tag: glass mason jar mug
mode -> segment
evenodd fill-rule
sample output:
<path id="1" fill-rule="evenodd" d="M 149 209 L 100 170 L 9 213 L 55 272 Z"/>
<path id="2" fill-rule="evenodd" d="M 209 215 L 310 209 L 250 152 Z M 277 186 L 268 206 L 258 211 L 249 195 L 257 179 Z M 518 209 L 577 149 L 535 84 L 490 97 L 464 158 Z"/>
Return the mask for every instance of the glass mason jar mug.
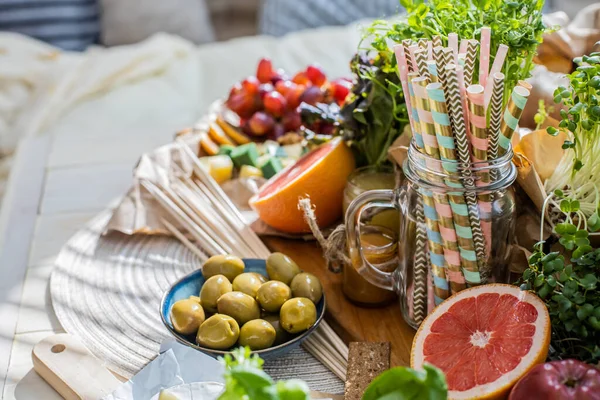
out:
<path id="1" fill-rule="evenodd" d="M 357 272 L 374 285 L 398 292 L 402 316 L 415 329 L 434 307 L 452 294 L 468 287 L 488 283 L 507 283 L 509 279 L 509 256 L 516 219 L 515 197 L 511 186 L 516 178 L 516 169 L 512 162 L 512 148 L 495 160 L 465 164 L 455 161 L 437 159 L 422 153 L 412 141 L 402 168 L 406 178 L 401 186 L 395 190 L 374 190 L 359 195 L 350 205 L 346 213 L 346 222 L 350 259 L 359 259 Z M 386 266 L 371 263 L 365 256 L 361 247 L 360 216 L 371 207 L 380 207 L 385 204 L 400 211 L 400 225 L 398 249 L 399 261 L 397 267 L 391 273 Z"/>

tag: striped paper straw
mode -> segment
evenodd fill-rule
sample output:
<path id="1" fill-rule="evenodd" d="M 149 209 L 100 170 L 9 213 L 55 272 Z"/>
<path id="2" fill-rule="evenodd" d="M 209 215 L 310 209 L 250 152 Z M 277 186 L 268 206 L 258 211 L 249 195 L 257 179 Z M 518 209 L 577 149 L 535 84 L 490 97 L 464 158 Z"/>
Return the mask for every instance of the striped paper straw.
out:
<path id="1" fill-rule="evenodd" d="M 444 241 L 444 250 L 448 268 L 446 275 L 453 294 L 466 288 L 465 280 L 461 270 L 461 262 L 467 265 L 472 262 L 466 259 L 461 261 L 456 230 L 461 228 L 460 218 L 464 219 L 462 224 L 468 226 L 470 222 L 459 215 L 453 215 L 451 204 L 464 204 L 462 193 L 449 192 L 447 197 L 449 201 L 441 200 L 438 205 L 438 215 L 443 219 L 440 227 Z M 441 83 L 432 83 L 426 87 L 440 153 L 440 157 L 442 161 L 442 167 L 446 173 L 452 176 L 457 176 L 457 159 L 455 145 Z M 447 179 L 447 185 L 455 187 L 462 187 L 458 179 Z M 447 217 L 447 225 L 443 220 Z M 476 262 L 473 267 L 477 267 Z"/>
<path id="2" fill-rule="evenodd" d="M 500 73 L 502 69 L 504 62 L 508 52 L 509 48 L 506 44 L 500 44 L 495 57 L 491 68 L 489 74 L 492 78 L 496 73 Z M 486 110 L 488 109 L 492 95 L 493 79 L 488 79 L 485 86 L 484 102 Z"/>
<path id="3" fill-rule="evenodd" d="M 424 144 L 418 129 L 415 128 L 415 124 L 413 116 L 413 106 L 412 106 L 410 93 L 408 85 L 408 65 L 403 45 L 395 45 L 393 49 L 396 57 L 399 74 L 402 86 L 408 113 L 411 130 L 418 146 L 422 148 Z"/>
<path id="4" fill-rule="evenodd" d="M 480 51 L 479 70 L 479 84 L 485 87 L 487 80 L 489 72 L 490 45 L 491 37 L 491 29 L 488 27 L 482 27 L 481 30 Z"/>
<path id="5" fill-rule="evenodd" d="M 529 90 L 521 86 L 516 86 L 513 91 L 506 107 L 503 118 L 501 122 L 500 129 L 499 142 L 498 155 L 501 156 L 505 154 L 509 147 L 513 135 L 518 125 L 519 120 L 521 116 L 530 94 Z"/>
<path id="6" fill-rule="evenodd" d="M 443 46 L 442 40 L 440 36 L 438 35 L 434 35 L 432 38 L 433 47 L 439 47 Z"/>
<path id="7" fill-rule="evenodd" d="M 452 50 L 453 54 L 454 62 L 456 64 L 458 64 L 458 49 L 459 51 L 458 44 L 458 35 L 455 33 L 449 33 L 448 36 L 448 47 Z"/>
<path id="8" fill-rule="evenodd" d="M 500 73 L 497 73 L 492 76 L 493 85 L 492 86 L 492 95 L 490 101 L 490 123 L 489 134 L 488 159 L 494 159 L 498 158 L 498 147 L 500 132 L 500 128 L 502 117 L 502 110 L 504 91 L 504 74 Z M 492 172 L 492 179 L 496 180 L 495 171 L 494 169 Z"/>
<path id="9" fill-rule="evenodd" d="M 463 67 L 465 66 L 466 58 L 466 54 L 464 53 L 459 53 L 458 58 L 458 65 L 461 65 L 459 66 Z"/>
<path id="10" fill-rule="evenodd" d="M 457 229 L 461 257 L 472 262 L 467 265 L 463 265 L 463 273 L 468 285 L 476 285 L 481 283 L 481 277 L 479 271 L 481 265 L 478 261 L 477 252 L 475 251 L 477 242 L 480 250 L 485 251 L 485 241 L 478 222 L 477 207 L 477 201 L 475 196 L 472 192 L 466 191 L 465 196 L 466 204 L 455 204 L 454 215 L 459 215 L 464 218 L 466 217 L 470 223 Z M 447 101 L 447 105 L 454 134 L 458 157 L 463 167 L 462 171 L 462 177 L 467 189 L 474 189 L 474 181 L 470 169 L 466 168 L 470 162 L 469 146 L 467 136 L 467 130 L 465 124 L 464 109 L 459 86 L 458 71 L 459 67 L 450 63 L 446 68 L 446 80 L 445 93 Z"/>
<path id="11" fill-rule="evenodd" d="M 443 214 L 439 214 L 438 206 L 448 202 L 446 196 L 442 195 L 423 189 L 421 189 L 423 197 L 423 203 L 425 215 L 428 223 L 428 229 L 427 234 L 430 246 L 430 259 L 432 267 L 436 297 L 436 304 L 450 295 L 446 276 L 448 261 L 445 254 L 444 238 L 447 233 L 447 228 L 452 229 L 452 219 L 448 220 L 447 215 Z M 426 78 L 420 77 L 416 77 L 410 81 L 414 91 L 419 120 L 424 141 L 426 154 L 436 159 L 440 159 L 439 150 L 425 88 L 428 82 Z M 426 177 L 434 182 L 440 179 L 432 175 Z M 435 164 L 430 167 L 435 171 L 439 166 Z M 441 206 L 440 211 L 444 212 L 445 208 Z M 437 251 L 432 251 L 432 245 Z"/>
<path id="12" fill-rule="evenodd" d="M 461 66 L 456 66 L 455 69 L 459 88 L 460 96 L 464 112 L 463 113 L 464 122 L 466 129 L 467 137 L 470 137 L 471 133 L 470 132 L 470 127 L 468 121 L 467 102 L 466 91 L 466 87 L 464 83 L 464 68 Z"/>
<path id="13" fill-rule="evenodd" d="M 428 40 L 425 38 L 419 38 L 417 42 L 418 47 L 422 49 L 426 49 L 427 48 L 427 44 Z"/>
<path id="14" fill-rule="evenodd" d="M 427 241 L 426 224 L 423 206 L 423 201 L 421 196 L 417 196 L 416 213 L 415 255 L 414 260 L 414 276 L 413 297 L 412 301 L 413 305 L 413 316 L 415 323 L 420 325 L 427 314 L 427 304 L 428 300 L 427 291 L 428 266 L 427 247 Z"/>
<path id="15" fill-rule="evenodd" d="M 471 148 L 474 162 L 483 162 L 487 161 L 488 142 L 488 136 L 484 103 L 484 87 L 480 85 L 472 85 L 467 88 L 470 130 L 472 134 L 471 139 Z M 486 250 L 487 255 L 491 254 L 492 226 L 491 227 L 492 199 L 491 194 L 487 193 L 481 193 L 477 195 L 479 208 L 480 225 L 485 238 Z M 482 170 L 479 174 L 478 186 L 484 186 L 489 184 L 490 180 L 489 172 Z"/>
<path id="16" fill-rule="evenodd" d="M 449 48 L 441 48 L 438 52 L 436 56 L 438 79 L 444 88 L 446 66 L 451 63 L 453 59 L 452 50 Z M 435 48 L 434 51 L 435 54 Z"/>
<path id="17" fill-rule="evenodd" d="M 433 55 L 432 51 L 433 47 L 432 41 L 427 41 L 427 59 L 429 60 L 433 60 Z"/>
<path id="18" fill-rule="evenodd" d="M 428 60 L 426 63 L 427 68 L 431 82 L 438 82 L 438 79 L 437 66 L 436 62 L 432 60 Z"/>
<path id="19" fill-rule="evenodd" d="M 476 61 L 478 46 L 478 42 L 473 39 L 466 41 L 466 53 L 464 70 L 465 84 L 467 86 L 471 85 L 474 73 Z"/>
<path id="20" fill-rule="evenodd" d="M 426 79 L 430 79 L 429 74 L 427 67 L 427 55 L 425 49 L 420 49 L 416 46 L 411 46 L 410 49 L 415 60 L 417 65 L 419 74 Z"/>
<path id="21" fill-rule="evenodd" d="M 402 40 L 402 44 L 407 62 L 407 66 L 409 67 L 409 72 L 414 72 L 418 71 L 418 68 L 416 63 L 412 54 L 409 49 L 413 44 L 412 40 L 408 39 Z"/>

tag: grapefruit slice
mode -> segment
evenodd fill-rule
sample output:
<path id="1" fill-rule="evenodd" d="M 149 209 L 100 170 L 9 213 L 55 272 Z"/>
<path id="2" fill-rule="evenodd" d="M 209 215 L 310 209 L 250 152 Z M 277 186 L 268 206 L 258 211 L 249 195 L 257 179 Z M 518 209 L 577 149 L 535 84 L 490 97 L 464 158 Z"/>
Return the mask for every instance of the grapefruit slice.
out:
<path id="1" fill-rule="evenodd" d="M 411 354 L 411 367 L 421 369 L 424 363 L 429 363 L 441 369 L 445 374 L 451 399 L 488 399 L 503 398 L 517 381 L 536 365 L 545 361 L 550 341 L 550 318 L 544 303 L 536 295 L 511 285 L 497 284 L 489 284 L 463 290 L 444 301 L 424 320 L 414 338 Z"/>
<path id="2" fill-rule="evenodd" d="M 304 219 L 302 211 L 298 207 L 299 199 L 309 196 L 315 207 L 315 213 L 319 226 L 324 227 L 336 222 L 342 216 L 342 208 L 343 194 L 347 179 L 355 167 L 353 154 L 346 144 L 340 138 L 336 138 L 315 149 L 301 158 L 293 165 L 285 169 L 268 181 L 255 196 L 250 199 L 250 204 L 258 214 L 260 219 L 274 228 L 287 233 L 303 233 L 311 231 Z"/>

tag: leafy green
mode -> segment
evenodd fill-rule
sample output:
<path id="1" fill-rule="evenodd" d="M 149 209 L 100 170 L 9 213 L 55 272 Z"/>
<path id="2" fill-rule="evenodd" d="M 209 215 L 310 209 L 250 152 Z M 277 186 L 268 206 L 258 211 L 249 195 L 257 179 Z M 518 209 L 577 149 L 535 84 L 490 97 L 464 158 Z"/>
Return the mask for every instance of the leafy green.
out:
<path id="1" fill-rule="evenodd" d="M 397 367 L 387 370 L 374 379 L 367 388 L 363 396 L 362 400 L 446 400 L 448 390 L 444 375 L 440 370 L 431 365 L 425 364 L 423 370 L 416 370 L 406 367 Z"/>
<path id="2" fill-rule="evenodd" d="M 294 380 L 282 381 L 274 382 L 271 377 L 262 370 L 263 360 L 257 355 L 251 355 L 251 351 L 248 347 L 235 349 L 231 355 L 227 354 L 221 359 L 226 368 L 225 377 L 225 391 L 218 399 L 223 400 L 309 400 L 309 389 L 304 381 Z"/>
<path id="3" fill-rule="evenodd" d="M 553 211 L 563 213 L 566 222 L 576 221 L 585 228 L 593 232 L 599 229 L 598 211 L 600 207 L 600 164 L 597 159 L 600 155 L 600 52 L 576 58 L 574 61 L 578 66 L 572 74 L 568 75 L 569 87 L 559 86 L 554 93 L 554 101 L 566 107 L 560 111 L 561 119 L 558 129 L 553 127 L 547 128 L 547 132 L 554 137 L 562 131 L 567 137 L 562 146 L 566 154 L 547 181 L 546 186 L 549 196 L 548 203 Z M 565 201 L 577 202 L 577 210 L 562 206 Z M 561 196 L 556 196 L 556 189 L 561 190 Z"/>
<path id="4" fill-rule="evenodd" d="M 529 77 L 537 47 L 542 40 L 542 36 L 546 29 L 542 23 L 543 0 L 432 0 L 428 2 L 421 0 L 400 0 L 401 5 L 408 11 L 405 19 L 398 21 L 377 20 L 366 29 L 357 54 L 350 62 L 355 81 L 350 100 L 342 107 L 339 131 L 355 150 L 358 165 L 378 165 L 386 162 L 389 145 L 402 133 L 409 121 L 403 93 L 397 72 L 396 60 L 391 46 L 405 39 L 431 38 L 438 34 L 446 45 L 448 33 L 457 33 L 461 39 L 479 38 L 481 27 L 488 26 L 492 29 L 490 62 L 491 66 L 499 45 L 504 43 L 510 47 L 504 66 L 505 79 L 504 104 L 519 80 Z M 475 68 L 475 79 L 479 69 Z"/>
<path id="5" fill-rule="evenodd" d="M 590 244 L 588 232 L 570 223 L 556 224 L 555 232 L 559 237 L 559 242 L 571 255 L 569 259 L 558 251 L 548 253 L 544 253 L 544 241 L 535 245 L 534 252 L 529 259 L 529 268 L 524 271 L 521 281 L 523 289 L 535 291 L 544 300 L 550 315 L 552 327 L 552 346 L 560 359 L 576 358 L 591 363 L 600 362 L 600 285 L 597 277 L 600 273 L 600 249 L 594 249 Z"/>

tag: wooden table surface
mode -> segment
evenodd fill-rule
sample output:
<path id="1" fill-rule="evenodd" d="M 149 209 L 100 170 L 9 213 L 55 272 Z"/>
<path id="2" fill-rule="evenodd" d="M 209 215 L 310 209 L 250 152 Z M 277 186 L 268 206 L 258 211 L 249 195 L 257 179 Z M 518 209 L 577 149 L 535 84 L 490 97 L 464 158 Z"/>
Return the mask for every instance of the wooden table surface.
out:
<path id="1" fill-rule="evenodd" d="M 411 346 L 415 331 L 405 323 L 401 315 L 399 304 L 396 302 L 380 308 L 371 308 L 359 307 L 349 301 L 342 293 L 342 275 L 327 270 L 322 254 L 321 249 L 316 242 L 308 242 L 271 237 L 263 239 L 272 251 L 280 251 L 290 256 L 302 269 L 314 274 L 322 281 L 327 298 L 327 309 L 326 318 L 343 340 L 347 343 L 351 341 L 391 342 L 391 366 L 409 366 Z"/>

